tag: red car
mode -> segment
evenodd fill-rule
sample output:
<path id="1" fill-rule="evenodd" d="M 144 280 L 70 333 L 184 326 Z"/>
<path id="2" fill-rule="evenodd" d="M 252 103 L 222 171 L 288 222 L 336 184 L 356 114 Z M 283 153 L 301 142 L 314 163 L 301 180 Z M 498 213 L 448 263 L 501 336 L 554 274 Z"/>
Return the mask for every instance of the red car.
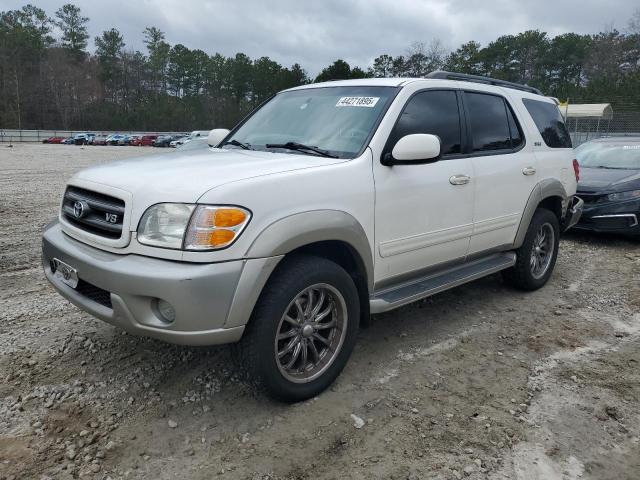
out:
<path id="1" fill-rule="evenodd" d="M 53 136 L 55 137 L 50 137 L 43 140 L 42 143 L 49 144 L 62 144 L 67 138 L 68 137 L 63 137 Z"/>
<path id="2" fill-rule="evenodd" d="M 137 145 L 146 146 L 151 146 L 158 136 L 156 135 L 144 135 L 139 139 L 139 143 L 137 143 Z"/>

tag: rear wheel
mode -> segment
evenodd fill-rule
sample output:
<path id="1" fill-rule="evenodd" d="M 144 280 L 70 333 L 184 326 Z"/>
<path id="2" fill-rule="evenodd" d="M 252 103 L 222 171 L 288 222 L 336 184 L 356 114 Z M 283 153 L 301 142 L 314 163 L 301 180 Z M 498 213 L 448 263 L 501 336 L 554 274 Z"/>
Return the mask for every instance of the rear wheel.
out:
<path id="1" fill-rule="evenodd" d="M 317 395 L 332 383 L 344 367 L 355 344 L 359 318 L 359 304 L 357 291 L 354 282 L 347 272 L 335 263 L 320 257 L 301 255 L 285 260 L 269 281 L 258 302 L 243 338 L 234 348 L 239 367 L 248 371 L 251 380 L 274 398 L 290 402 L 300 401 Z"/>
<path id="2" fill-rule="evenodd" d="M 503 276 L 507 282 L 517 288 L 524 290 L 535 290 L 545 285 L 552 274 L 558 254 L 559 236 L 560 229 L 558 220 L 555 214 L 545 209 L 538 209 L 532 219 L 521 247 L 516 250 L 517 257 L 516 264 L 511 268 L 503 271 Z"/>

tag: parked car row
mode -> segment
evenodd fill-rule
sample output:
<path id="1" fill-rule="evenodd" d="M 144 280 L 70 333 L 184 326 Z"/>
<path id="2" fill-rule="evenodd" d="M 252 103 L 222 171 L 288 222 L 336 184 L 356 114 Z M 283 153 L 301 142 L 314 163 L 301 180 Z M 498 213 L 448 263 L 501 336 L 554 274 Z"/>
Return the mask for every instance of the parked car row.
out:
<path id="1" fill-rule="evenodd" d="M 107 136 L 90 133 L 78 133 L 71 137 L 54 136 L 44 139 L 41 143 L 50 144 L 100 145 L 123 146 L 143 146 L 166 147 L 177 147 L 197 138 L 201 137 L 206 138 L 209 131 L 197 130 L 187 134 L 173 134 L 169 135 L 145 134 L 111 134 Z"/>

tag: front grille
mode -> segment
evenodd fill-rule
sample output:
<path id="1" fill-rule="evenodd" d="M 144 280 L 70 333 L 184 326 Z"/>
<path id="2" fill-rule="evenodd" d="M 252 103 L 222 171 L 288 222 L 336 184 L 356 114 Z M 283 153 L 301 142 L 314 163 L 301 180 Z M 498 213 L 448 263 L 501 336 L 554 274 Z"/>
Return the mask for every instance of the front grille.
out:
<path id="1" fill-rule="evenodd" d="M 111 293 L 85 281 L 81 279 L 79 279 L 76 289 L 77 292 L 91 300 L 112 310 L 112 304 L 110 294 Z"/>
<path id="2" fill-rule="evenodd" d="M 125 204 L 123 200 L 104 194 L 69 185 L 63 198 L 62 213 L 66 221 L 74 226 L 90 233 L 112 239 L 119 239 L 122 235 Z"/>

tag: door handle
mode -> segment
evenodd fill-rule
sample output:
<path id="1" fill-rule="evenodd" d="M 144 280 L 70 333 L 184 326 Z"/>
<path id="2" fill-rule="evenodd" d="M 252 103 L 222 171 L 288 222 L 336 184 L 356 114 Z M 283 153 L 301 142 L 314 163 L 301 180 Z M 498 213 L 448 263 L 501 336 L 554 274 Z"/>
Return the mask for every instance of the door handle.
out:
<path id="1" fill-rule="evenodd" d="M 469 183 L 471 179 L 471 177 L 467 175 L 461 174 L 456 174 L 458 175 L 454 175 L 449 178 L 449 182 L 453 185 L 464 185 Z"/>
<path id="2" fill-rule="evenodd" d="M 522 171 L 523 174 L 527 176 L 533 175 L 536 173 L 536 169 L 534 167 L 528 166 L 529 167 L 525 167 Z"/>

